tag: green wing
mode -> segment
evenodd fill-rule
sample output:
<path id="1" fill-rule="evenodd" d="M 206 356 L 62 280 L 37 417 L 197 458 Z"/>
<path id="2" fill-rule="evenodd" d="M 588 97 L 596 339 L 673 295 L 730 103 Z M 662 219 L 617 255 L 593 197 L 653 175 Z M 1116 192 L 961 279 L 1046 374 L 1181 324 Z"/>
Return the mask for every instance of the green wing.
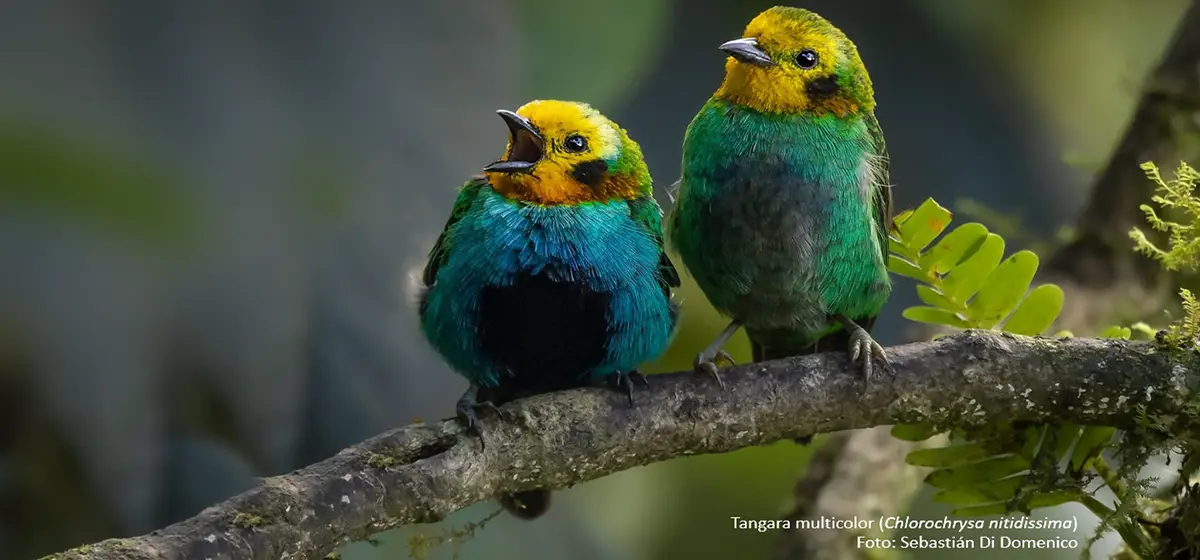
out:
<path id="1" fill-rule="evenodd" d="M 448 256 L 448 248 L 447 234 L 451 227 L 461 219 L 470 208 L 479 192 L 480 188 L 489 184 L 483 176 L 476 176 L 469 180 L 459 188 L 459 193 L 454 203 L 451 213 L 443 230 L 431 250 L 422 276 L 423 284 L 427 288 L 434 284 L 439 268 L 446 263 Z"/>
<path id="2" fill-rule="evenodd" d="M 883 134 L 877 119 L 873 113 L 869 113 L 865 119 L 872 142 L 874 146 L 876 158 L 873 163 L 874 171 L 872 179 L 874 191 L 874 203 L 876 214 L 878 239 L 884 263 L 888 262 L 889 233 L 893 226 L 892 221 L 892 195 L 890 181 L 890 165 Z"/>
<path id="3" fill-rule="evenodd" d="M 631 219 L 643 226 L 656 242 L 660 250 L 659 272 L 660 284 L 665 295 L 669 298 L 671 294 L 671 288 L 675 288 L 681 285 L 679 274 L 665 252 L 662 230 L 662 210 L 650 195 L 628 201 Z"/>

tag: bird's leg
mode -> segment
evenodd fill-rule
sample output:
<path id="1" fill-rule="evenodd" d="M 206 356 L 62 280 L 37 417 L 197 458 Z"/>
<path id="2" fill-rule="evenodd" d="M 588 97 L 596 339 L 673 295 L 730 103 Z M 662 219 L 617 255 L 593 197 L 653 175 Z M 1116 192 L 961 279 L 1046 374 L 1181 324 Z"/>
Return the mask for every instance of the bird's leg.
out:
<path id="1" fill-rule="evenodd" d="M 619 372 L 609 376 L 618 391 L 622 391 L 626 394 L 631 406 L 634 404 L 633 395 L 633 384 L 639 383 L 648 388 L 649 386 L 646 376 L 639 371 L 635 369 L 623 373 Z"/>
<path id="2" fill-rule="evenodd" d="M 742 326 L 742 322 L 735 319 L 726 327 L 708 347 L 698 354 L 695 360 L 695 372 L 710 375 L 724 391 L 725 385 L 719 374 L 717 366 L 714 360 L 720 359 L 731 365 L 736 364 L 729 354 L 722 349 L 728 341 Z"/>
<path id="3" fill-rule="evenodd" d="M 832 316 L 848 331 L 850 342 L 848 350 L 852 362 L 858 362 L 861 357 L 862 363 L 862 371 L 866 380 L 871 382 L 874 378 L 873 364 L 876 359 L 889 371 L 891 367 L 883 347 L 876 342 L 867 331 L 853 321 L 840 314 Z"/>
<path id="4" fill-rule="evenodd" d="M 483 448 L 483 438 L 480 422 L 477 415 L 477 411 L 484 409 L 492 411 L 503 420 L 507 418 L 506 413 L 490 400 L 478 401 L 479 388 L 472 384 L 459 399 L 456 406 L 456 412 L 459 419 L 466 424 L 468 432 L 478 436 Z"/>

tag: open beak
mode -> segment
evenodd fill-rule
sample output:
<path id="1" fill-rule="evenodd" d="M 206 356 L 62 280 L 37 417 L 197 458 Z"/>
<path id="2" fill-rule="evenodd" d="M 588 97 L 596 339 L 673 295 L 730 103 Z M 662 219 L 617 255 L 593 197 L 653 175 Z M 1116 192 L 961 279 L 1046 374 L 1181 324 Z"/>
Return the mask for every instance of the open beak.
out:
<path id="1" fill-rule="evenodd" d="M 756 38 L 742 38 L 723 43 L 718 49 L 741 62 L 761 67 L 767 67 L 776 64 L 759 46 Z"/>
<path id="2" fill-rule="evenodd" d="M 507 125 L 510 132 L 510 149 L 506 159 L 492 163 L 482 169 L 487 172 L 499 172 L 522 173 L 530 172 L 534 166 L 544 155 L 544 140 L 535 127 L 525 118 L 513 112 L 506 110 L 498 110 L 497 112 Z"/>

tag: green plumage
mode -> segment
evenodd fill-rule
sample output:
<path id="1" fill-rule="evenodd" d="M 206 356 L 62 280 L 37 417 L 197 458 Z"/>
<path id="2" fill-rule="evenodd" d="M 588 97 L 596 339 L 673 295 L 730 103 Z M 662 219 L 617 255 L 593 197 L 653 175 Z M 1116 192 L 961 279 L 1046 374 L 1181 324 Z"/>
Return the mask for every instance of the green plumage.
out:
<path id="1" fill-rule="evenodd" d="M 869 381 L 875 360 L 888 367 L 885 353 L 868 332 L 892 291 L 887 269 L 888 230 L 891 220 L 891 199 L 885 143 L 875 115 L 872 84 L 853 43 L 832 24 L 808 10 L 778 6 L 763 12 L 748 24 L 742 38 L 726 42 L 719 49 L 729 56 L 724 82 L 687 127 L 677 202 L 668 222 L 670 241 L 714 308 L 731 318 L 729 326 L 696 358 L 696 367 L 720 380 L 714 359 L 727 356 L 720 348 L 740 327 L 747 329 L 755 362 L 840 348 L 860 363 Z"/>
<path id="2" fill-rule="evenodd" d="M 688 128 L 684 148 L 684 164 L 677 205 L 670 218 L 670 238 L 685 264 L 716 309 L 744 323 L 755 349 L 755 361 L 807 353 L 818 349 L 846 349 L 845 329 L 830 316 L 841 314 L 868 328 L 890 295 L 885 252 L 890 203 L 883 139 L 873 115 L 850 117 L 766 114 L 718 100 L 708 102 Z"/>

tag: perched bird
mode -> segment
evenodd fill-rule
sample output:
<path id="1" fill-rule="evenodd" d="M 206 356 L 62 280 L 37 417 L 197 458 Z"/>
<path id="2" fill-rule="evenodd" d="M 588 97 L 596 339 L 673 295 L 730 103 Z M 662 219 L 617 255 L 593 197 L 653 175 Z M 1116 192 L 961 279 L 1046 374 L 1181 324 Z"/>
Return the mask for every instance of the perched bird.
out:
<path id="1" fill-rule="evenodd" d="M 663 250 L 662 211 L 652 195 L 652 181 L 639 146 L 622 128 L 584 103 L 539 100 L 530 102 L 515 112 L 499 111 L 511 135 L 503 159 L 484 167 L 485 174 L 462 185 L 445 228 L 433 247 L 424 271 L 419 310 L 422 331 L 431 344 L 471 385 L 456 407 L 459 417 L 482 438 L 476 410 L 537 393 L 608 383 L 625 392 L 633 404 L 632 381 L 646 382 L 636 366 L 660 355 L 673 336 L 679 310 L 670 293 L 680 284 L 678 274 Z M 549 491 L 535 490 L 500 498 L 505 509 L 527 520 L 541 515 L 549 505 Z"/>
<path id="2" fill-rule="evenodd" d="M 884 350 L 868 333 L 892 291 L 886 265 L 887 234 L 891 218 L 891 199 L 884 139 L 875 116 L 872 83 L 854 44 L 839 29 L 813 12 L 791 7 L 774 7 L 758 15 L 747 25 L 743 37 L 720 45 L 727 58 L 724 82 L 693 119 L 686 132 L 676 206 L 668 220 L 669 240 L 713 306 L 732 320 L 714 342 L 696 357 L 697 370 L 709 373 L 723 386 L 714 359 L 731 360 L 721 347 L 744 325 L 752 346 L 754 362 L 836 349 L 848 352 L 870 381 L 875 361 L 889 368 Z"/>

